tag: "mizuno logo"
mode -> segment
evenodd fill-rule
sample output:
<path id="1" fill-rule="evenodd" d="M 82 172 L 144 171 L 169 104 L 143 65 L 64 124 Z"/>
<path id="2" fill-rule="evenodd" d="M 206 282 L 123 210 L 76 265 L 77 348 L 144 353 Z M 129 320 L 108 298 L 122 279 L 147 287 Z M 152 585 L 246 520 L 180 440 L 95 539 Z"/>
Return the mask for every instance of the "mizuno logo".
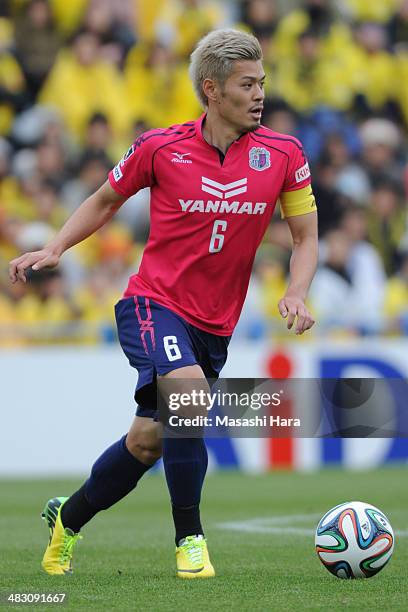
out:
<path id="1" fill-rule="evenodd" d="M 191 155 L 191 153 L 183 153 L 173 152 L 172 155 L 176 156 L 174 157 L 173 157 L 171 161 L 175 163 L 179 163 L 190 164 L 192 163 L 192 161 L 187 159 L 184 159 L 185 157 Z"/>
<path id="2" fill-rule="evenodd" d="M 206 192 L 224 199 L 227 199 L 233 196 L 243 193 L 247 192 L 247 177 L 234 182 L 228 184 L 224 184 L 217 182 L 205 177 L 202 177 L 202 190 Z"/>

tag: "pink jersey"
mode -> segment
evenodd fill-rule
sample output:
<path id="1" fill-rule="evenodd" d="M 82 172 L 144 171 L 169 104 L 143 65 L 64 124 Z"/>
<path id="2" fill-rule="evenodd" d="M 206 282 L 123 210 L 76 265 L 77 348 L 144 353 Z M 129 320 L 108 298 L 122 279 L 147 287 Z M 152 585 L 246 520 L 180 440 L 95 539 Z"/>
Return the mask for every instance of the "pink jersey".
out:
<path id="1" fill-rule="evenodd" d="M 150 298 L 178 314 L 190 323 L 205 331 L 222 336 L 231 335 L 237 323 L 245 298 L 256 251 L 266 231 L 280 193 L 301 189 L 310 184 L 310 171 L 301 145 L 296 138 L 276 133 L 263 126 L 238 138 L 229 148 L 223 161 L 217 148 L 207 143 L 202 134 L 203 115 L 199 120 L 168 128 L 151 130 L 139 137 L 119 163 L 109 174 L 109 181 L 115 191 L 127 198 L 146 186 L 151 188 L 151 222 L 150 233 L 138 273 L 131 276 L 124 297 L 139 295 Z"/>

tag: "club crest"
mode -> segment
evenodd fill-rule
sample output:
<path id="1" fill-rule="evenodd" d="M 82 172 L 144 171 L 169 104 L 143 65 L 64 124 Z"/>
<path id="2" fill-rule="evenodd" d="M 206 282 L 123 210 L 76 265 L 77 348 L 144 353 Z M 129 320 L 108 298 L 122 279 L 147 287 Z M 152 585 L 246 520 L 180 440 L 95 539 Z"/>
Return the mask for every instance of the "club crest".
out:
<path id="1" fill-rule="evenodd" d="M 249 152 L 249 166 L 253 169 L 258 171 L 262 171 L 270 167 L 271 163 L 270 162 L 270 155 L 269 151 L 262 147 L 253 147 Z"/>

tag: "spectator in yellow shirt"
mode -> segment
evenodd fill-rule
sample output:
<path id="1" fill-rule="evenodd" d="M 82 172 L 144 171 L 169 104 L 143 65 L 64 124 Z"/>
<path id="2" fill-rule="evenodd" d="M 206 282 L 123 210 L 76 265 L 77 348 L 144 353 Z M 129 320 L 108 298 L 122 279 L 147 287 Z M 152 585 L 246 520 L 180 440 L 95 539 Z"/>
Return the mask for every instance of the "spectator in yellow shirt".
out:
<path id="1" fill-rule="evenodd" d="M 127 92 L 128 106 L 131 110 L 133 120 L 143 120 L 149 125 L 166 126 L 185 121 L 186 117 L 194 119 L 202 112 L 198 103 L 185 66 L 177 62 L 174 54 L 168 46 L 155 42 L 142 50 L 137 47 L 131 51 L 127 59 L 125 69 L 125 77 Z"/>
<path id="2" fill-rule="evenodd" d="M 107 116 L 112 127 L 114 135 L 119 138 L 125 134 L 129 128 L 129 109 L 126 102 L 121 75 L 115 66 L 107 62 L 101 61 L 99 57 L 100 49 L 99 39 L 93 34 L 83 31 L 76 34 L 70 47 L 60 52 L 52 70 L 40 94 L 39 99 L 40 103 L 52 106 L 61 114 L 67 126 L 78 139 L 83 139 L 87 123 L 95 112 L 102 112 Z"/>
<path id="3" fill-rule="evenodd" d="M 325 57 L 336 61 L 347 52 L 348 45 L 351 41 L 351 34 L 349 26 L 344 20 L 332 0 L 305 0 L 300 7 L 290 11 L 279 21 L 275 37 L 276 51 L 280 60 L 297 55 L 297 42 L 300 35 L 308 30 L 320 39 Z"/>
<path id="4" fill-rule="evenodd" d="M 396 100 L 397 94 L 397 88 L 396 75 L 397 67 L 395 59 L 386 49 L 387 45 L 387 34 L 385 28 L 381 25 L 369 23 L 363 23 L 357 29 L 355 35 L 356 44 L 349 49 L 349 69 L 352 77 L 353 89 L 360 105 L 367 115 L 371 111 L 381 112 L 386 105 Z"/>
<path id="5" fill-rule="evenodd" d="M 353 99 L 352 90 L 348 68 L 347 55 L 341 55 L 335 61 L 323 52 L 322 40 L 312 30 L 308 30 L 299 35 L 296 54 L 279 61 L 276 75 L 278 92 L 292 107 L 301 112 L 307 112 L 319 105 L 327 105 L 339 109 L 344 110 L 350 107 Z"/>
<path id="6" fill-rule="evenodd" d="M 17 303 L 15 308 L 18 319 L 28 340 L 35 344 L 40 344 L 63 341 L 72 341 L 73 322 L 78 318 L 79 313 L 68 296 L 63 278 L 59 270 L 46 270 L 31 274 L 30 284 L 27 294 Z"/>

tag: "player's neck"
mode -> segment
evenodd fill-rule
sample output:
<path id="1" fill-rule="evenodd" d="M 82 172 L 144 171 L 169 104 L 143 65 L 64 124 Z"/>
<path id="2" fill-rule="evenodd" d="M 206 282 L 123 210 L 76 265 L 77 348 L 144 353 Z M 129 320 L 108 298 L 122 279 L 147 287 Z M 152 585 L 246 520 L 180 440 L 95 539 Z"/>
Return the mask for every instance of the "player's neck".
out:
<path id="1" fill-rule="evenodd" d="M 226 121 L 217 114 L 209 109 L 202 127 L 202 133 L 205 140 L 211 145 L 217 148 L 225 154 L 232 143 L 239 138 L 243 133 Z"/>

